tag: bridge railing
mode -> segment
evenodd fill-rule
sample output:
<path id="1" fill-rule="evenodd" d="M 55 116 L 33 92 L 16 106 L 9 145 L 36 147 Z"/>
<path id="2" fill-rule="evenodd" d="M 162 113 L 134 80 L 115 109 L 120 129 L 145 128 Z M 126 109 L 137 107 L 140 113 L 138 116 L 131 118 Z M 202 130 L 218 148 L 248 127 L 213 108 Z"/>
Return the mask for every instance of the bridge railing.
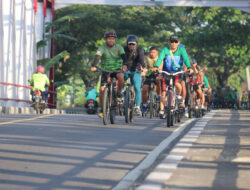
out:
<path id="1" fill-rule="evenodd" d="M 0 97 L 0 101 L 7 101 L 22 102 L 30 104 L 33 102 L 29 99 L 30 100 L 24 99 L 9 98 L 7 97 Z M 0 82 L 0 85 L 11 86 L 20 88 L 24 88 L 30 90 L 32 89 L 32 86 L 28 86 L 17 84 L 5 82 Z M 56 91 L 48 91 L 49 94 L 54 96 L 56 95 Z M 56 105 L 54 104 L 47 104 L 54 107 L 56 107 Z"/>

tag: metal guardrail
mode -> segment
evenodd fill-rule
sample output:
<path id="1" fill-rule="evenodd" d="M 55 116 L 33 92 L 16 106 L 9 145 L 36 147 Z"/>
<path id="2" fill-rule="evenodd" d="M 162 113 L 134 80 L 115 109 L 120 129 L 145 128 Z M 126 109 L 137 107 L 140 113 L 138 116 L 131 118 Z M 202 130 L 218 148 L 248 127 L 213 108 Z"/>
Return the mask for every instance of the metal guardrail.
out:
<path id="1" fill-rule="evenodd" d="M 0 82 L 0 86 L 1 84 L 3 85 L 12 86 L 25 88 L 30 89 L 34 88 L 32 86 L 28 86 L 17 84 L 5 82 Z M 5 101 L 12 101 L 19 102 L 23 102 L 31 104 L 33 102 L 30 100 L 17 99 L 9 98 L 0 98 L 0 100 Z M 52 94 L 56 94 L 56 91 L 48 91 L 48 93 Z M 47 104 L 51 106 L 57 106 L 54 104 Z"/>

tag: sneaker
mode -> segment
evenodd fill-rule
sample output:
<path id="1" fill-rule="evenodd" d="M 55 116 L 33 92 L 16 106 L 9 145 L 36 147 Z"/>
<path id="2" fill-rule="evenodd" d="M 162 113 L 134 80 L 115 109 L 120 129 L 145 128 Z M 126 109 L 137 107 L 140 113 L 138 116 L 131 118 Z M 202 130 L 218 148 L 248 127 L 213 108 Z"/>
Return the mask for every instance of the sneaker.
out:
<path id="1" fill-rule="evenodd" d="M 176 96 L 179 101 L 181 101 L 182 100 L 182 96 L 178 95 Z"/>
<path id="2" fill-rule="evenodd" d="M 137 116 L 141 116 L 142 112 L 141 114 L 141 111 L 139 107 L 135 107 L 134 110 L 134 111 Z"/>
<path id="3" fill-rule="evenodd" d="M 98 117 L 103 118 L 103 113 L 102 108 L 98 114 Z"/>
<path id="4" fill-rule="evenodd" d="M 117 103 L 122 102 L 122 94 L 121 93 L 117 93 L 116 99 Z"/>
<path id="5" fill-rule="evenodd" d="M 99 112 L 101 113 L 98 113 L 98 117 L 103 118 L 103 112 Z"/>
<path id="6" fill-rule="evenodd" d="M 160 109 L 159 114 L 160 119 L 165 119 L 165 115 L 163 110 L 161 110 Z"/>
<path id="7" fill-rule="evenodd" d="M 203 105 L 201 105 L 201 109 L 204 110 L 205 110 L 205 106 Z"/>
<path id="8" fill-rule="evenodd" d="M 179 109 L 185 109 L 185 101 L 183 99 L 180 103 L 179 107 L 181 108 Z"/>
<path id="9" fill-rule="evenodd" d="M 142 108 L 142 114 L 146 113 L 147 111 L 147 105 L 143 105 Z"/>

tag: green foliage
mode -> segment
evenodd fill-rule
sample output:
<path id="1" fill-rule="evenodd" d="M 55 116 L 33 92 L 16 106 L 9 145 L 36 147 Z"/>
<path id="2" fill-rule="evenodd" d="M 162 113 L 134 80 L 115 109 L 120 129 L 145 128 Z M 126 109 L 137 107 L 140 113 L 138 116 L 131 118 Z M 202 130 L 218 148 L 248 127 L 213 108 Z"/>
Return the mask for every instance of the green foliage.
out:
<path id="1" fill-rule="evenodd" d="M 228 78 L 228 85 L 232 88 L 234 88 L 238 90 L 238 92 L 242 92 L 242 83 L 246 81 L 246 73 L 245 68 L 242 68 L 239 72 L 232 75 Z"/>
<path id="2" fill-rule="evenodd" d="M 76 79 L 72 78 L 69 79 L 69 83 L 67 84 L 60 85 L 57 89 L 57 107 L 62 108 L 68 107 L 72 107 L 74 103 L 75 108 L 76 107 L 83 107 L 86 101 L 85 96 L 85 86 L 82 80 L 78 77 Z M 70 102 L 67 102 L 68 97 L 70 97 Z"/>
<path id="3" fill-rule="evenodd" d="M 228 79 L 232 74 L 237 73 L 249 63 L 249 56 L 250 38 L 249 33 L 250 29 L 249 22 L 250 15 L 233 8 L 223 8 L 177 7 L 164 7 L 160 6 L 150 7 L 144 7 L 126 6 L 128 7 L 112 6 L 78 5 L 56 10 L 56 18 L 57 22 L 53 24 L 55 31 L 64 32 L 62 33 L 78 40 L 72 41 L 57 39 L 55 42 L 56 53 L 66 50 L 70 53 L 70 57 L 65 63 L 56 65 L 56 80 L 63 81 L 68 79 L 74 75 L 80 76 L 86 85 L 91 81 L 98 82 L 98 73 L 93 73 L 88 70 L 93 62 L 97 48 L 104 43 L 103 34 L 109 30 L 113 30 L 117 32 L 118 36 L 117 43 L 125 46 L 127 34 L 136 34 L 139 38 L 139 45 L 143 47 L 155 46 L 160 49 L 167 45 L 170 34 L 178 34 L 181 38 L 181 43 L 185 45 L 190 58 L 196 58 L 201 66 L 207 66 L 209 70 L 207 75 L 212 86 L 222 86 L 226 84 Z"/>

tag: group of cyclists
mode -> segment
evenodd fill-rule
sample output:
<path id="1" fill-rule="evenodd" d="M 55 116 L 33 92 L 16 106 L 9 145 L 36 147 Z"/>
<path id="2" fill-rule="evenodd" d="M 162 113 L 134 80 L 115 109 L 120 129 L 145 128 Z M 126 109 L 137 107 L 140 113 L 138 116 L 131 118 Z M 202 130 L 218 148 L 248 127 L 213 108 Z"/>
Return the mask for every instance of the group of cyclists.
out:
<path id="1" fill-rule="evenodd" d="M 180 42 L 179 36 L 171 35 L 168 41 L 168 45 L 159 51 L 157 47 L 149 47 L 147 51 L 139 45 L 138 38 L 135 34 L 128 35 L 126 41 L 126 46 L 124 47 L 116 43 L 117 33 L 110 31 L 103 34 L 106 42 L 98 48 L 94 61 L 90 69 L 93 72 L 101 69 L 101 76 L 100 95 L 94 87 L 93 81 L 91 87 L 86 94 L 87 100 L 92 99 L 96 102 L 96 97 L 99 97 L 100 106 L 101 108 L 98 114 L 99 117 L 103 117 L 103 112 L 102 108 L 104 87 L 109 77 L 114 77 L 117 81 L 117 90 L 115 99 L 117 103 L 121 103 L 124 98 L 125 81 L 129 78 L 133 83 L 135 102 L 133 112 L 138 116 L 143 115 L 148 112 L 149 92 L 153 90 L 156 95 L 156 99 L 159 104 L 157 117 L 158 115 L 162 120 L 166 115 L 165 111 L 166 103 L 166 93 L 170 83 L 164 78 L 162 73 L 181 73 L 174 77 L 174 84 L 176 96 L 179 108 L 185 111 L 189 104 L 190 92 L 188 84 L 191 84 L 194 92 L 195 102 L 199 104 L 201 110 L 208 109 L 211 104 L 213 108 L 238 108 L 242 106 L 240 102 L 242 102 L 243 106 L 247 107 L 248 98 L 248 94 L 243 92 L 241 98 L 236 89 L 230 87 L 211 89 L 207 78 L 205 74 L 206 70 L 199 65 L 195 59 L 190 60 L 184 46 Z M 48 99 L 48 94 L 44 87 L 51 85 L 47 76 L 46 76 L 44 67 L 38 66 L 35 73 L 31 76 L 30 83 L 33 88 L 31 89 L 32 101 L 36 90 L 40 90 L 44 99 Z M 191 83 L 187 79 L 187 74 L 192 77 Z M 100 67 L 96 66 L 100 63 Z M 152 82 L 154 86 L 152 87 Z"/>
<path id="2" fill-rule="evenodd" d="M 212 89 L 212 99 L 211 106 L 215 109 L 224 108 L 243 109 L 247 109 L 248 107 L 248 95 L 247 91 L 243 90 L 242 93 L 240 93 L 234 88 L 229 88 L 231 87 L 227 85 L 226 87 L 222 88 L 217 87 Z"/>
<path id="3" fill-rule="evenodd" d="M 186 78 L 184 72 L 189 74 L 195 75 L 194 87 L 196 100 L 200 102 L 201 109 L 206 109 L 207 104 L 211 102 L 211 88 L 203 70 L 197 63 L 198 62 L 194 59 L 190 62 L 188 55 L 184 46 L 180 42 L 179 36 L 171 35 L 168 42 L 168 46 L 164 47 L 160 52 L 156 47 L 150 47 L 149 50 L 148 55 L 144 54 L 144 49 L 139 45 L 137 36 L 133 34 L 127 36 L 126 42 L 126 46 L 124 47 L 116 43 L 117 34 L 112 31 L 104 33 L 104 36 L 106 43 L 99 47 L 96 53 L 96 56 L 90 70 L 93 72 L 98 70 L 99 66 L 97 67 L 100 61 L 101 78 L 100 99 L 101 109 L 99 113 L 99 117 L 103 117 L 102 102 L 103 93 L 104 89 L 104 85 L 107 80 L 107 76 L 114 77 L 118 80 L 117 88 L 116 101 L 121 103 L 123 95 L 124 80 L 125 82 L 129 76 L 134 86 L 135 102 L 134 113 L 139 116 L 146 112 L 148 108 L 149 87 L 153 77 L 154 81 L 154 90 L 158 96 L 157 98 L 160 103 L 159 114 L 160 118 L 164 118 L 164 108 L 166 101 L 166 91 L 168 83 L 162 76 L 161 71 L 165 71 L 170 73 L 174 73 L 184 71 L 183 73 L 175 76 L 174 80 L 174 84 L 176 91 L 176 95 L 180 108 L 184 110 L 187 106 L 187 101 Z M 110 71 L 114 71 L 109 75 Z"/>

